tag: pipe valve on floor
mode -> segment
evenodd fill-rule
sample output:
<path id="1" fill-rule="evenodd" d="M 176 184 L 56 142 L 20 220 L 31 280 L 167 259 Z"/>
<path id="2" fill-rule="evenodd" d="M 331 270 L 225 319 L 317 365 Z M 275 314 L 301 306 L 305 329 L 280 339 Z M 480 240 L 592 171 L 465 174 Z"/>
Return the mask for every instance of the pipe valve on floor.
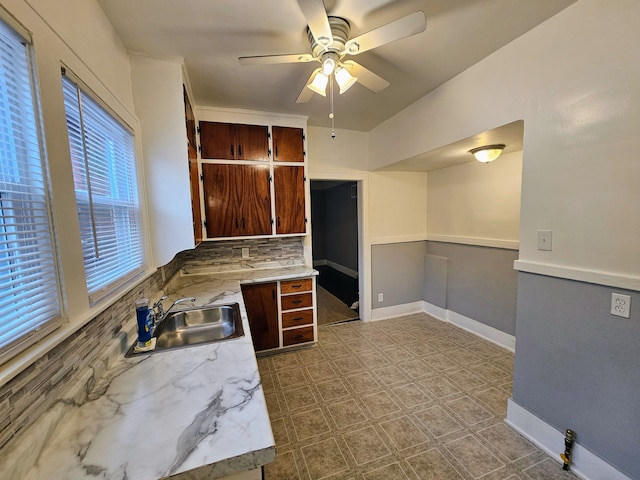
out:
<path id="1" fill-rule="evenodd" d="M 571 459 L 572 451 L 575 439 L 575 434 L 573 430 L 567 429 L 565 433 L 565 437 L 564 441 L 565 445 L 565 449 L 564 453 L 560 454 L 560 458 L 562 459 L 563 463 L 563 470 L 568 470 L 571 463 Z"/>

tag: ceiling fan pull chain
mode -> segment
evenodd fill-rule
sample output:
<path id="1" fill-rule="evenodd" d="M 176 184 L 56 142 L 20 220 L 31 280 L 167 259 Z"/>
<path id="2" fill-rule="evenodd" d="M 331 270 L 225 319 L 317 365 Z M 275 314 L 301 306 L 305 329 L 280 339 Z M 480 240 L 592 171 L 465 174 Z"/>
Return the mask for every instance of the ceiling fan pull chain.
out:
<path id="1" fill-rule="evenodd" d="M 334 116 L 335 118 L 334 111 L 334 89 L 333 74 L 331 74 L 329 79 L 330 87 L 330 112 L 329 117 L 331 120 L 331 138 L 335 140 L 335 133 Z"/>

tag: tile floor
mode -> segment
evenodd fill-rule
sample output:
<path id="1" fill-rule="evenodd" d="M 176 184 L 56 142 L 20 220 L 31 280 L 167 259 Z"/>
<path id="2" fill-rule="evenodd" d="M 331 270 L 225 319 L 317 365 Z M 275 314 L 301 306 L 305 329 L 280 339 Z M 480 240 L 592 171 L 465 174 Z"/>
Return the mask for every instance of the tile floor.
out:
<path id="1" fill-rule="evenodd" d="M 511 394 L 513 354 L 460 329 L 422 313 L 383 321 L 365 323 L 358 321 L 319 327 L 319 342 L 316 347 L 258 359 L 277 449 L 276 460 L 265 467 L 265 480 L 350 480 L 438 480 L 461 479 L 511 480 L 576 479 L 571 473 L 564 472 L 558 463 L 505 425 L 506 403 Z"/>

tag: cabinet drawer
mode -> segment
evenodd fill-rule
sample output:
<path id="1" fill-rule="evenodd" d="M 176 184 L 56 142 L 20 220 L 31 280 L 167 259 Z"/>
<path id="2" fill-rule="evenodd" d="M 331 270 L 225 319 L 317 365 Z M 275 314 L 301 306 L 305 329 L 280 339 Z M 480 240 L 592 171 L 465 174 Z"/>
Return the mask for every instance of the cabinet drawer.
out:
<path id="1" fill-rule="evenodd" d="M 286 312 L 282 313 L 282 328 L 287 328 L 294 327 L 311 324 L 313 323 L 313 309 L 309 309 L 307 310 L 290 312 Z"/>
<path id="2" fill-rule="evenodd" d="M 312 291 L 312 278 L 307 278 L 305 279 L 300 279 L 284 281 L 281 281 L 281 293 L 284 294 Z"/>
<path id="3" fill-rule="evenodd" d="M 281 299 L 282 310 L 288 310 L 309 307 L 313 306 L 312 293 L 308 293 L 296 294 L 292 295 L 282 296 Z"/>
<path id="4" fill-rule="evenodd" d="M 313 326 L 304 327 L 290 330 L 283 331 L 283 346 L 285 346 L 314 341 L 314 335 Z"/>

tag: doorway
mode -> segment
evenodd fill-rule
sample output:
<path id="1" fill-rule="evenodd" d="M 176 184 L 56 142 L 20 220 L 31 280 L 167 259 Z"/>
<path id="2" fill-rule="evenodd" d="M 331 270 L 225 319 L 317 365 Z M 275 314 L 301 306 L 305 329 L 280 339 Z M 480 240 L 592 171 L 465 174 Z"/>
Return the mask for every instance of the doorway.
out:
<path id="1" fill-rule="evenodd" d="M 318 307 L 318 325 L 354 320 L 359 318 L 360 301 L 359 296 L 359 255 L 358 182 L 337 180 L 312 180 L 310 184 L 311 198 L 312 246 L 313 267 L 320 272 L 317 279 Z"/>

